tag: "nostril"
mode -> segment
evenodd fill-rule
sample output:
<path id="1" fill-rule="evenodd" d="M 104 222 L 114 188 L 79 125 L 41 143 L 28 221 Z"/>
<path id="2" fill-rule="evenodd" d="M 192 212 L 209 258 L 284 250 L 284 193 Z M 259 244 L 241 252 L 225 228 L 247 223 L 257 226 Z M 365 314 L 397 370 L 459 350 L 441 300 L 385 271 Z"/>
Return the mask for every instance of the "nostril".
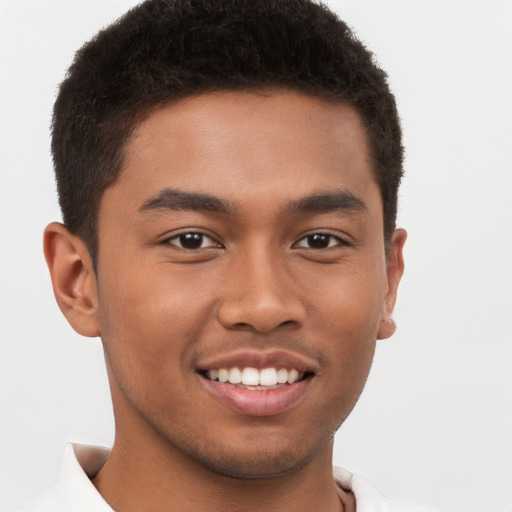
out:
<path id="1" fill-rule="evenodd" d="M 281 323 L 280 326 L 285 326 L 296 327 L 298 324 L 299 323 L 293 320 L 288 320 Z"/>
<path id="2" fill-rule="evenodd" d="M 255 329 L 248 323 L 243 322 L 240 322 L 233 324 L 230 328 L 238 330 L 249 331 Z"/>

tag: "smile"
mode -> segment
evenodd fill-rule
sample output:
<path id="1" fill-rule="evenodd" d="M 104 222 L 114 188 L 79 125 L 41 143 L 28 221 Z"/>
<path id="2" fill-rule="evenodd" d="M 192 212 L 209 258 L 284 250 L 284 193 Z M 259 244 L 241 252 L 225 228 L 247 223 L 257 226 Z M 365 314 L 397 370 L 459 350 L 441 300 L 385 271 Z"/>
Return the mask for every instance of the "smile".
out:
<path id="1" fill-rule="evenodd" d="M 316 362 L 302 356 L 277 350 L 261 352 L 255 351 L 233 353 L 202 362 L 196 371 L 207 394 L 221 407 L 244 416 L 274 416 L 285 412 L 294 407 L 309 395 L 318 370 Z"/>
<path id="2" fill-rule="evenodd" d="M 241 370 L 239 367 L 233 367 L 229 369 L 225 368 L 216 369 L 212 369 L 205 372 L 207 378 L 220 383 L 228 383 L 246 389 L 258 391 L 259 390 L 278 389 L 284 386 L 293 384 L 303 379 L 306 374 L 295 369 L 280 368 L 270 367 L 259 370 L 252 367 L 246 367 Z"/>

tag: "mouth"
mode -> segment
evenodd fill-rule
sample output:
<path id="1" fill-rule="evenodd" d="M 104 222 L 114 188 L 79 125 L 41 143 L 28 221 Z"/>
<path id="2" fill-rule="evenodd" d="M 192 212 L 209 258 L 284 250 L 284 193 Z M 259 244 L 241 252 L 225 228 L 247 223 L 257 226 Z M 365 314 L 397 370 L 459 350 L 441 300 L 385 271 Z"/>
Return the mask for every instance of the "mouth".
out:
<path id="1" fill-rule="evenodd" d="M 279 352 L 260 353 L 256 352 L 234 354 L 209 362 L 204 362 L 202 366 L 197 372 L 203 385 L 209 394 L 222 405 L 240 414 L 248 416 L 273 416 L 284 412 L 296 405 L 306 396 L 316 375 L 316 369 L 315 363 L 291 354 Z"/>
<path id="2" fill-rule="evenodd" d="M 305 371 L 300 371 L 295 368 L 271 367 L 260 369 L 249 367 L 242 368 L 236 366 L 229 368 L 225 368 L 211 369 L 198 372 L 205 378 L 219 383 L 232 385 L 241 389 L 256 391 L 261 391 L 277 389 L 292 385 L 303 380 L 313 376 L 313 372 Z"/>

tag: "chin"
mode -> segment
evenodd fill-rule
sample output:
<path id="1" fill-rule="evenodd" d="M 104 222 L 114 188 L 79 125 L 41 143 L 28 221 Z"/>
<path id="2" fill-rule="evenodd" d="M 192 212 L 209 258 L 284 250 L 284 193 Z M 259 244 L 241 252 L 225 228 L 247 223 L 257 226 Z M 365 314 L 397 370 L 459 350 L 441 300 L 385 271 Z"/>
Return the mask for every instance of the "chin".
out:
<path id="1" fill-rule="evenodd" d="M 278 452 L 267 449 L 260 451 L 249 453 L 243 453 L 234 450 L 216 454 L 203 452 L 191 455 L 193 459 L 206 469 L 218 475 L 239 479 L 270 479 L 282 477 L 295 473 L 304 467 L 315 456 L 310 453 L 299 453 L 295 451 L 285 452 L 281 450 Z"/>
<path id="2" fill-rule="evenodd" d="M 303 431 L 294 436 L 292 432 L 283 437 L 282 433 L 260 432 L 246 432 L 239 437 L 227 430 L 224 439 L 220 438 L 214 439 L 204 436 L 184 437 L 171 439 L 167 436 L 167 442 L 171 445 L 190 461 L 217 475 L 237 479 L 267 479 L 283 477 L 296 473 L 307 465 L 314 459 L 326 454 L 331 461 L 332 431 L 323 430 L 314 434 L 314 428 L 307 432 Z"/>

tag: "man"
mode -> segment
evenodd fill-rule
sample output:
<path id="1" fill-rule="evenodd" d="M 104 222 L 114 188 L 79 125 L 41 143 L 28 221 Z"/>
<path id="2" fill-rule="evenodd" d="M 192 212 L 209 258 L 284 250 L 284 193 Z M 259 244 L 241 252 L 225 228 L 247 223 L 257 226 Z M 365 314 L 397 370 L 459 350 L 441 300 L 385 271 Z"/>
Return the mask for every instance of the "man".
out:
<path id="1" fill-rule="evenodd" d="M 305 0 L 244 0 L 189 1 L 148 0 L 103 31 L 79 51 L 61 87 L 54 111 L 52 149 L 64 224 L 50 223 L 45 232 L 44 248 L 58 304 L 73 328 L 82 335 L 102 337 L 116 420 L 116 438 L 110 453 L 93 447 L 68 446 L 61 482 L 56 489 L 28 510 L 175 511 L 209 510 L 326 511 L 414 510 L 381 498 L 363 478 L 332 467 L 332 437 L 354 407 L 368 376 L 376 341 L 394 334 L 392 314 L 403 265 L 404 230 L 395 230 L 397 193 L 402 171 L 401 134 L 395 103 L 384 74 L 343 23 L 322 6 Z"/>

